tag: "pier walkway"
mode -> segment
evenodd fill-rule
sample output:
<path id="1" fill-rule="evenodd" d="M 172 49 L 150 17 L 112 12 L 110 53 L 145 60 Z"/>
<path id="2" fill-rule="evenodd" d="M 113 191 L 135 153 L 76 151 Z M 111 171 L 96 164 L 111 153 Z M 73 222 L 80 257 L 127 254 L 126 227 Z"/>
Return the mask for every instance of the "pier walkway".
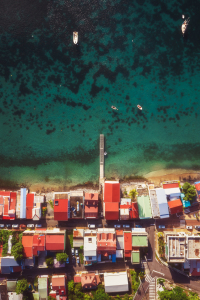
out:
<path id="1" fill-rule="evenodd" d="M 104 135 L 102 134 L 100 134 L 100 180 L 104 178 Z"/>

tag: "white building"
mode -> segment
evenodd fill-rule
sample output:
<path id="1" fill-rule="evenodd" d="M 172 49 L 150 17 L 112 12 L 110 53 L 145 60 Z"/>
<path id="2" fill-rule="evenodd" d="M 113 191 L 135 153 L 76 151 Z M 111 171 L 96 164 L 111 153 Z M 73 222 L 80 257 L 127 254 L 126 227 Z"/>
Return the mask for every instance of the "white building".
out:
<path id="1" fill-rule="evenodd" d="M 108 273 L 104 273 L 104 278 L 105 292 L 108 293 L 126 292 L 130 291 L 129 290 L 129 286 L 127 273 L 126 271 L 124 272 Z"/>
<path id="2" fill-rule="evenodd" d="M 85 265 L 90 264 L 95 261 L 97 261 L 97 243 L 96 230 L 85 230 L 84 233 L 84 261 Z"/>

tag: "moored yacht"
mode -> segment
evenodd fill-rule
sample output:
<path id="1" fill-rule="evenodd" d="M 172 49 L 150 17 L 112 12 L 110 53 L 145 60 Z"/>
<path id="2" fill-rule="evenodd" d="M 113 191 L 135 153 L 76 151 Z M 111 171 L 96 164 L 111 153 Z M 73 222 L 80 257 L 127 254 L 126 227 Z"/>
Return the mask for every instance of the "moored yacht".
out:
<path id="1" fill-rule="evenodd" d="M 181 30 L 184 37 L 184 35 L 186 30 L 189 23 L 189 17 L 188 19 L 184 21 L 181 27 Z"/>
<path id="2" fill-rule="evenodd" d="M 73 42 L 74 44 L 78 44 L 78 32 L 73 32 Z"/>

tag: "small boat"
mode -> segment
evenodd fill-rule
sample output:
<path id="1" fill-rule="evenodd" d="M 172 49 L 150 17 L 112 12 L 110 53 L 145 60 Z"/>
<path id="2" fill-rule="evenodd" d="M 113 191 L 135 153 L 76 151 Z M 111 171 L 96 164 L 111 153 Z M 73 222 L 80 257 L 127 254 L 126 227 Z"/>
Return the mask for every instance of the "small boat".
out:
<path id="1" fill-rule="evenodd" d="M 184 37 L 184 35 L 186 30 L 189 23 L 189 17 L 188 19 L 184 21 L 181 27 L 181 30 Z"/>
<path id="2" fill-rule="evenodd" d="M 137 108 L 141 110 L 142 110 L 142 107 L 139 105 L 137 105 Z"/>
<path id="3" fill-rule="evenodd" d="M 104 156 L 108 155 L 107 154 L 107 152 L 104 152 Z"/>
<path id="4" fill-rule="evenodd" d="M 118 110 L 115 106 L 111 106 L 112 109 L 117 110 Z"/>
<path id="5" fill-rule="evenodd" d="M 78 32 L 73 32 L 73 42 L 74 44 L 78 44 Z"/>

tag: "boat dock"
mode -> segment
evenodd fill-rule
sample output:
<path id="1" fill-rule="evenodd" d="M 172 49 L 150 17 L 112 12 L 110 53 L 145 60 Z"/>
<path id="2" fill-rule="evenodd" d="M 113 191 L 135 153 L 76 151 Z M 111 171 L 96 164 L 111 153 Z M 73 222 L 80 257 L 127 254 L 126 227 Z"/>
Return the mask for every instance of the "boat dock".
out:
<path id="1" fill-rule="evenodd" d="M 100 182 L 101 182 L 103 178 L 104 180 L 104 134 L 100 134 Z"/>

